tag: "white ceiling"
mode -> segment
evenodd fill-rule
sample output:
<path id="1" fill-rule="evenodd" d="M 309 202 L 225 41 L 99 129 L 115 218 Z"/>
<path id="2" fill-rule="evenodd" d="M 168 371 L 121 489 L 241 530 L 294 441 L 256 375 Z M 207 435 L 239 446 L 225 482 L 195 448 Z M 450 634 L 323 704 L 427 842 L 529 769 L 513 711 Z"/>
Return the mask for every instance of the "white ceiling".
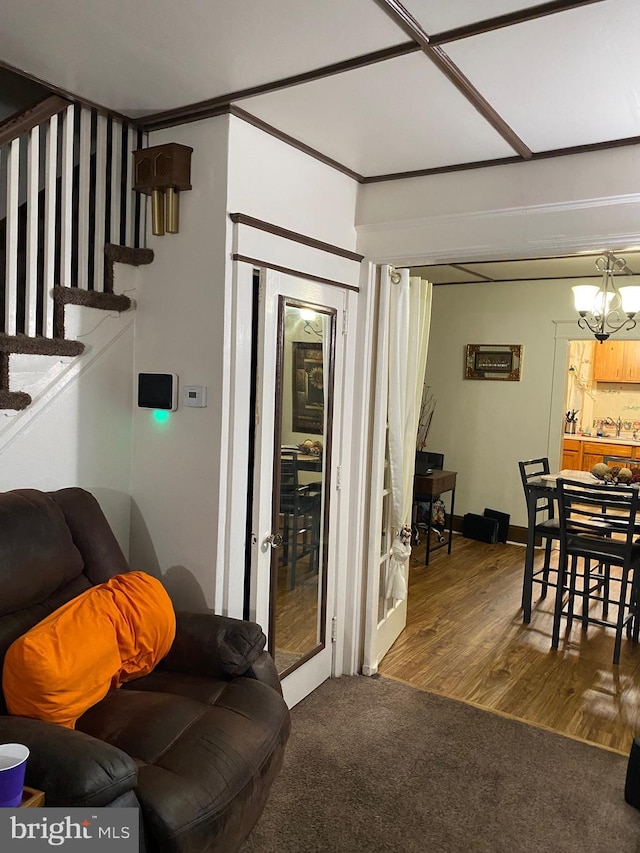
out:
<path id="1" fill-rule="evenodd" d="M 281 128 L 296 139 L 313 140 L 313 147 L 362 175 L 374 175 L 436 167 L 443 163 L 456 164 L 476 159 L 478 148 L 482 149 L 484 158 L 510 157 L 514 151 L 422 53 L 413 54 L 242 101 L 241 108 L 274 126 Z M 334 123 L 326 120 L 328 114 L 341 116 L 338 134 Z M 432 104 L 437 106 L 437 121 L 434 117 Z M 409 101 L 406 93 L 415 93 Z"/>
<path id="2" fill-rule="evenodd" d="M 539 151 L 638 135 L 640 128 L 640 52 L 637 47 L 640 30 L 640 3 L 635 0 L 609 0 L 460 41 L 446 46 L 447 53 L 533 151 Z M 493 62 L 487 62 L 487 56 L 495 57 Z"/>
<path id="3" fill-rule="evenodd" d="M 139 117 L 217 98 L 233 104 L 365 178 L 523 156 L 527 148 L 537 156 L 561 148 L 640 137 L 640 53 L 637 44 L 640 22 L 640 0 L 601 0 L 499 28 L 494 20 L 482 32 L 451 40 L 445 31 L 536 7 L 526 0 L 404 0 L 404 8 L 419 29 L 410 30 L 392 11 L 402 9 L 397 1 L 373 0 L 112 0 L 2 0 L 0 7 L 0 61 L 50 85 L 110 109 Z M 433 60 L 432 46 L 420 46 L 420 27 L 456 66 L 524 145 L 520 153 L 454 85 Z M 239 95 L 244 90 L 404 44 L 410 53 L 251 97 Z M 558 3 L 541 4 L 558 9 Z"/>
<path id="4" fill-rule="evenodd" d="M 411 268 L 412 275 L 419 275 L 437 285 L 444 284 L 463 284 L 490 282 L 503 282 L 594 278 L 600 280 L 603 274 L 596 266 L 596 261 L 600 256 L 595 253 L 585 253 L 580 255 L 563 257 L 497 261 L 467 261 L 456 264 L 444 264 Z M 624 259 L 626 263 L 626 270 L 616 275 L 616 284 L 631 283 L 624 280 L 625 276 L 640 276 L 640 251 L 634 248 L 627 251 L 616 252 L 615 257 Z"/>

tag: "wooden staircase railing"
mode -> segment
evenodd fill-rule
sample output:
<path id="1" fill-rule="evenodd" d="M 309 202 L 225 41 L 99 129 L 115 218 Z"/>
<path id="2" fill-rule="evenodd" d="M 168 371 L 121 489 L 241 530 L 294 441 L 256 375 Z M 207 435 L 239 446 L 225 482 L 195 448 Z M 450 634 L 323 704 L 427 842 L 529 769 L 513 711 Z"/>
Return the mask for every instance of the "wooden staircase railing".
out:
<path id="1" fill-rule="evenodd" d="M 139 194 L 132 192 L 132 151 L 145 145 L 145 137 L 135 126 L 53 95 L 37 105 L 0 123 L 0 408 L 23 409 L 31 402 L 29 395 L 9 389 L 9 356 L 13 353 L 66 356 L 81 354 L 84 344 L 65 339 L 64 309 L 67 304 L 85 305 L 111 311 L 125 311 L 132 305 L 128 297 L 113 294 L 113 262 L 141 264 L 150 263 L 154 254 L 143 247 L 145 230 L 144 211 Z"/>

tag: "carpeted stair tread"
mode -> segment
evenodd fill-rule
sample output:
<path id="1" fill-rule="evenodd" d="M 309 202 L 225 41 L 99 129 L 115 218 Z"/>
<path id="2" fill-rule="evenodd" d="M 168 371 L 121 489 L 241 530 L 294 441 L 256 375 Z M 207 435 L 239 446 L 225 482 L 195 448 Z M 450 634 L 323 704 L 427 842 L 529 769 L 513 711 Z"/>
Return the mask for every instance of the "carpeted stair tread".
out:
<path id="1" fill-rule="evenodd" d="M 131 301 L 128 296 L 116 294 L 109 292 L 99 292 L 73 287 L 54 286 L 53 293 L 55 302 L 59 304 L 71 304 L 95 308 L 103 310 L 110 310 L 121 312 L 128 310 L 131 306 Z"/>
<path id="2" fill-rule="evenodd" d="M 61 356 L 73 357 L 83 353 L 85 345 L 78 341 L 65 339 L 65 306 L 70 304 L 121 313 L 132 308 L 132 300 L 123 294 L 114 294 L 114 263 L 121 263 L 137 266 L 152 263 L 154 256 L 153 250 L 143 248 L 135 248 L 114 244 L 106 244 L 104 248 L 105 261 L 104 268 L 104 288 L 102 292 L 68 286 L 53 286 L 54 312 L 54 337 L 50 339 L 39 336 L 34 337 L 22 334 L 10 335 L 0 332 L 0 409 L 24 410 L 33 400 L 27 392 L 10 392 L 9 354 Z"/>
<path id="3" fill-rule="evenodd" d="M 106 244 L 104 251 L 106 261 L 104 275 L 104 293 L 113 293 L 114 285 L 114 263 L 122 263 L 134 266 L 150 264 L 154 258 L 154 254 L 153 250 L 145 248 L 133 248 L 116 244 Z"/>
<path id="4" fill-rule="evenodd" d="M 85 345 L 79 341 L 56 338 L 50 339 L 39 336 L 33 337 L 21 334 L 11 335 L 0 333 L 0 353 L 12 354 L 46 355 L 55 356 L 75 356 L 80 354 L 85 350 Z"/>
<path id="5" fill-rule="evenodd" d="M 31 396 L 24 392 L 12 392 L 4 390 L 0 390 L 0 409 L 23 410 L 27 408 L 31 404 L 32 400 Z"/>

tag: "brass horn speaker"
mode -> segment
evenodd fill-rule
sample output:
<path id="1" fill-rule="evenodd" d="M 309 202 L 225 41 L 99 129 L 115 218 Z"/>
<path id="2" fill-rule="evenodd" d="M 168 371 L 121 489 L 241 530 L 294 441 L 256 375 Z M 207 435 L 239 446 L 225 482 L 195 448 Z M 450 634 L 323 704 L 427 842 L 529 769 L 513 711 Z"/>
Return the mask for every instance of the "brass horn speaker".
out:
<path id="1" fill-rule="evenodd" d="M 162 145 L 133 151 L 134 165 L 134 190 L 151 196 L 152 218 L 152 233 L 156 236 L 161 236 L 166 232 L 172 234 L 179 232 L 179 192 L 192 189 L 190 181 L 190 169 L 192 148 L 175 143 L 169 143 Z"/>

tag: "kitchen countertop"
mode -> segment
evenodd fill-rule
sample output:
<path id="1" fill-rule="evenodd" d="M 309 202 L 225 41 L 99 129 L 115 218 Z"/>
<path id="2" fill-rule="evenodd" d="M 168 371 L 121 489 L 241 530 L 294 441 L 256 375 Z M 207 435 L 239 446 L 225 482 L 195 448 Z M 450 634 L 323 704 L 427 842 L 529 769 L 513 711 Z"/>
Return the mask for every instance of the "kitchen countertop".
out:
<path id="1" fill-rule="evenodd" d="M 620 436 L 610 435 L 599 437 L 586 435 L 572 434 L 565 433 L 563 438 L 570 440 L 587 441 L 591 442 L 606 443 L 634 446 L 640 446 L 640 441 L 632 438 Z"/>

